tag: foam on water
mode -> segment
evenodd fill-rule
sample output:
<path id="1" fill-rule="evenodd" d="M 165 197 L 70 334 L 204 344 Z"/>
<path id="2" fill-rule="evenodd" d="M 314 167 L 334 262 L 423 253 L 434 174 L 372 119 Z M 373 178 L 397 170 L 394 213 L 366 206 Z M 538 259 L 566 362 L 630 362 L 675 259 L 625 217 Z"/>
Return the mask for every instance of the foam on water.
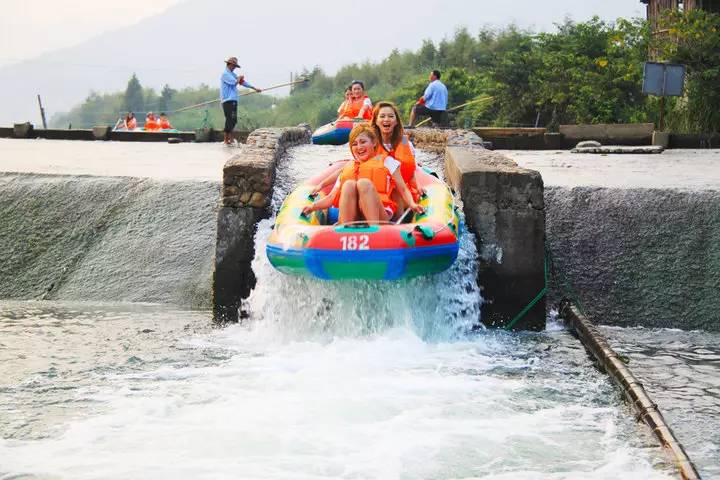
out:
<path id="1" fill-rule="evenodd" d="M 0 439 L 1 472 L 8 477 L 24 473 L 72 478 L 245 478 L 290 479 L 353 478 L 608 478 L 670 478 L 655 470 L 646 445 L 633 439 L 635 427 L 618 406 L 615 394 L 602 375 L 589 368 L 583 350 L 565 335 L 518 335 L 483 333 L 450 342 L 426 342 L 406 325 L 367 335 L 338 337 L 327 341 L 303 340 L 268 341 L 252 333 L 250 326 L 236 326 L 212 333 L 177 340 L 175 347 L 195 349 L 220 360 L 188 362 L 170 358 L 165 365 L 128 372 L 96 372 L 108 381 L 102 388 L 89 387 L 75 393 L 92 402 L 80 418 L 70 419 L 41 439 Z"/>
<path id="2" fill-rule="evenodd" d="M 251 316 L 246 323 L 212 331 L 197 329 L 199 312 L 132 310 L 104 317 L 105 306 L 82 308 L 50 303 L 38 311 L 25 304 L 0 303 L 0 342 L 14 345 L 0 354 L 0 478 L 137 479 L 228 479 L 447 479 L 451 478 L 538 479 L 671 478 L 672 471 L 647 433 L 638 429 L 604 375 L 593 369 L 581 345 L 560 328 L 537 334 L 514 334 L 471 329 L 478 321 L 480 297 L 475 280 L 475 244 L 469 233 L 463 236 L 459 262 L 449 271 L 427 278 L 395 283 L 328 282 L 284 276 L 273 270 L 265 259 L 264 246 L 272 220 L 260 223 L 253 266 L 259 283 L 244 306 Z M 312 165 L 321 164 L 342 150 L 304 147 L 293 150 L 290 165 L 281 168 L 279 197 Z M 72 404 L 72 415 L 52 417 L 54 406 Z M 43 349 L 40 362 L 31 362 L 33 349 Z M 38 325 L 32 336 L 26 334 L 27 325 Z"/>

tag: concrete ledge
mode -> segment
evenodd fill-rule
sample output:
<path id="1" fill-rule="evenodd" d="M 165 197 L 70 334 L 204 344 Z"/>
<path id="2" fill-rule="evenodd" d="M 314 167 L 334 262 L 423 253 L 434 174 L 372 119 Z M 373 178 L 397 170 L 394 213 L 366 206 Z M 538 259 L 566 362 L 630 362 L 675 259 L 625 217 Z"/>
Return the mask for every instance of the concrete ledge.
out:
<path id="1" fill-rule="evenodd" d="M 669 148 L 680 149 L 715 148 L 720 148 L 720 133 L 716 133 L 712 134 L 670 134 L 669 143 Z"/>
<path id="2" fill-rule="evenodd" d="M 484 139 L 489 139 L 498 137 L 533 136 L 537 136 L 541 137 L 547 132 L 547 128 L 526 128 L 504 127 L 481 127 L 479 128 L 473 128 L 472 131 Z"/>
<path id="3" fill-rule="evenodd" d="M 14 124 L 13 129 L 13 138 L 32 138 L 34 128 L 32 124 L 28 122 L 24 123 L 18 123 Z"/>
<path id="4" fill-rule="evenodd" d="M 183 142 L 191 142 L 196 141 L 196 132 L 162 132 L 126 131 L 114 131 L 109 127 L 102 126 L 91 129 L 37 129 L 31 124 L 18 124 L 14 127 L 0 127 L 0 138 L 39 138 L 57 140 L 81 140 L 85 141 L 102 140 L 139 142 L 167 142 L 169 138 L 181 138 Z M 251 133 L 247 131 L 233 131 L 233 137 L 240 143 L 244 143 Z M 206 141 L 219 142 L 223 140 L 223 133 L 212 131 L 210 135 Z"/>
<path id="5" fill-rule="evenodd" d="M 544 251 L 545 217 L 542 178 L 538 172 L 520 168 L 511 160 L 503 155 L 473 146 L 452 146 L 447 147 L 445 157 L 446 178 L 456 192 L 460 193 L 468 227 L 477 235 L 480 268 L 478 281 L 483 295 L 482 322 L 489 326 L 505 326 L 545 288 L 544 269 Z M 546 315 L 546 302 L 544 297 L 512 327 L 521 330 L 544 330 Z"/>
<path id="6" fill-rule="evenodd" d="M 643 123 L 641 124 L 603 124 L 581 125 L 561 125 L 559 128 L 559 133 L 563 134 L 566 146 L 572 147 L 582 140 L 594 140 L 599 142 L 604 145 L 649 145 L 652 141 L 652 136 L 654 129 L 654 124 L 650 123 Z"/>
<path id="7" fill-rule="evenodd" d="M 656 146 L 660 146 L 665 149 L 669 148 L 670 138 L 670 134 L 666 132 L 654 131 L 652 137 L 652 145 Z"/>
<path id="8" fill-rule="evenodd" d="M 34 132 L 33 138 L 39 138 L 55 140 L 71 140 L 94 141 L 95 137 L 92 130 L 86 129 L 74 129 L 70 130 L 62 129 L 39 129 Z"/>
<path id="9" fill-rule="evenodd" d="M 436 129 L 430 128 L 418 128 L 405 131 L 411 140 L 417 148 L 437 153 L 443 153 L 448 145 L 457 146 L 464 145 L 467 146 L 475 146 L 483 148 L 483 140 L 476 134 L 472 131 L 468 130 Z"/>
<path id="10" fill-rule="evenodd" d="M 92 132 L 94 139 L 106 141 L 109 140 L 112 129 L 112 127 L 108 126 L 96 126 L 92 128 Z"/>
<path id="11" fill-rule="evenodd" d="M 248 137 L 246 144 L 240 146 L 239 153 L 228 160 L 223 168 L 223 186 L 221 194 L 221 207 L 218 213 L 213 295 L 214 315 L 217 322 L 238 321 L 240 303 L 250 292 L 256 281 L 250 265 L 255 255 L 254 236 L 257 222 L 268 216 L 277 162 L 290 146 L 309 143 L 311 131 L 303 128 L 266 128 L 253 131 Z"/>
<path id="12" fill-rule="evenodd" d="M 133 131 L 114 131 L 109 134 L 109 139 L 113 141 L 144 142 L 167 142 L 169 138 L 180 138 L 185 142 L 191 142 L 195 140 L 195 132 L 155 132 Z"/>
<path id="13" fill-rule="evenodd" d="M 662 146 L 657 145 L 639 146 L 619 146 L 584 147 L 573 148 L 570 153 L 606 154 L 659 154 L 663 152 L 665 148 Z"/>

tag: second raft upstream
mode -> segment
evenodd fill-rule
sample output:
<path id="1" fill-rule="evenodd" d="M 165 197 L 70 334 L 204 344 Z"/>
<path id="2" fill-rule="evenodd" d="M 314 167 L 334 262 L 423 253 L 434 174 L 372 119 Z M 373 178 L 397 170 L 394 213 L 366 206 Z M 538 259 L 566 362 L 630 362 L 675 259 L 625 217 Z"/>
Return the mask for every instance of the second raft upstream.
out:
<path id="1" fill-rule="evenodd" d="M 313 186 L 332 172 L 343 168 L 347 161 L 339 161 L 295 189 L 285 200 L 277 216 L 276 223 L 267 243 L 266 252 L 271 264 L 280 271 L 288 274 L 313 276 L 322 279 L 343 279 L 392 280 L 436 273 L 447 269 L 454 263 L 458 255 L 461 224 L 451 191 L 443 182 L 423 169 L 419 169 L 416 177 L 419 185 L 427 192 L 419 202 L 426 211 L 420 215 L 415 214 L 410 223 L 385 223 L 369 225 L 363 222 L 329 225 L 326 211 L 316 211 L 305 217 L 301 210 L 315 200 L 309 195 Z M 319 194 L 327 195 L 332 185 Z"/>

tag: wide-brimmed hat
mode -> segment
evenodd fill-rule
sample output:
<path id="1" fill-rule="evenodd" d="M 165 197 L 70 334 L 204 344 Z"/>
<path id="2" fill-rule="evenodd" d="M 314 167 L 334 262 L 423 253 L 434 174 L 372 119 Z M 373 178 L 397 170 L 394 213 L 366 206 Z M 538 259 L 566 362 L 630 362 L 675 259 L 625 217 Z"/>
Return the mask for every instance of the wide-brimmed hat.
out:
<path id="1" fill-rule="evenodd" d="M 224 62 L 228 65 L 234 65 L 239 66 L 237 57 L 236 57 L 232 56 L 234 57 L 230 57 Z"/>

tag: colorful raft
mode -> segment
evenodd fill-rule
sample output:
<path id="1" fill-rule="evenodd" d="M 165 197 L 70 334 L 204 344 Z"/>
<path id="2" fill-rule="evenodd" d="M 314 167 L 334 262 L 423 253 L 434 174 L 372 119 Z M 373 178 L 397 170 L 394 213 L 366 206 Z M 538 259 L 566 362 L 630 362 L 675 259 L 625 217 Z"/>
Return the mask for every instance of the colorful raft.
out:
<path id="1" fill-rule="evenodd" d="M 348 142 L 350 132 L 357 121 L 351 120 L 339 120 L 322 126 L 315 130 L 312 135 L 312 143 L 320 145 L 342 145 Z"/>
<path id="2" fill-rule="evenodd" d="M 343 279 L 392 280 L 436 273 L 447 269 L 455 262 L 459 248 L 460 221 L 451 191 L 442 181 L 425 171 L 418 171 L 417 180 L 427 193 L 420 201 L 426 212 L 419 216 L 408 211 L 407 216 L 414 216 L 409 223 L 385 223 L 370 225 L 363 222 L 329 225 L 326 211 L 316 211 L 307 216 L 302 215 L 302 208 L 314 202 L 310 195 L 312 187 L 332 172 L 342 169 L 348 161 L 341 161 L 297 188 L 286 198 L 277 216 L 276 223 L 267 243 L 266 252 L 271 264 L 281 272 L 296 275 L 306 275 L 329 280 Z M 328 187 L 320 196 L 330 193 Z"/>

